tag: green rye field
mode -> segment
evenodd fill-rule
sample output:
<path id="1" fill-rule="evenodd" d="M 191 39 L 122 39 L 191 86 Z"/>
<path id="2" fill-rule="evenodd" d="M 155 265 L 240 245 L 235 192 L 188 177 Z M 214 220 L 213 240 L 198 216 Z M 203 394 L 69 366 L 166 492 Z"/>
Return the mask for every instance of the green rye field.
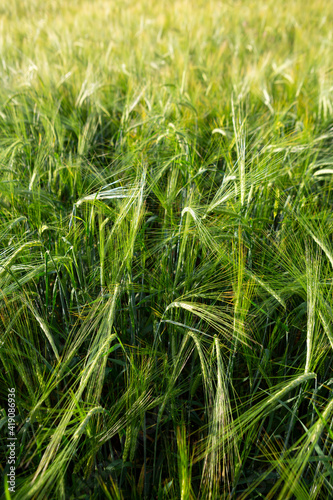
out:
<path id="1" fill-rule="evenodd" d="M 0 7 L 0 439 L 1 498 L 8 500 L 122 500 L 244 500 L 333 499 L 333 91 L 333 2 L 327 0 L 171 1 L 2 0 Z"/>

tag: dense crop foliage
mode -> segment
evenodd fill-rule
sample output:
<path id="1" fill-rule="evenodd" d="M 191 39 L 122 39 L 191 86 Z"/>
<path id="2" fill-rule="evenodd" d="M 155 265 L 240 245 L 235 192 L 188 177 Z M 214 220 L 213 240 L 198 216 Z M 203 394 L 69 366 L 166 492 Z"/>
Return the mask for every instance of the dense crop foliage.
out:
<path id="1" fill-rule="evenodd" d="M 333 499 L 332 361 L 333 357 L 333 196 L 333 3 L 328 1 L 168 1 L 3 0 L 0 7 L 0 311 L 1 492 L 6 499 L 260 499 Z M 16 389 L 16 492 L 10 492 L 7 483 L 7 388 Z"/>

